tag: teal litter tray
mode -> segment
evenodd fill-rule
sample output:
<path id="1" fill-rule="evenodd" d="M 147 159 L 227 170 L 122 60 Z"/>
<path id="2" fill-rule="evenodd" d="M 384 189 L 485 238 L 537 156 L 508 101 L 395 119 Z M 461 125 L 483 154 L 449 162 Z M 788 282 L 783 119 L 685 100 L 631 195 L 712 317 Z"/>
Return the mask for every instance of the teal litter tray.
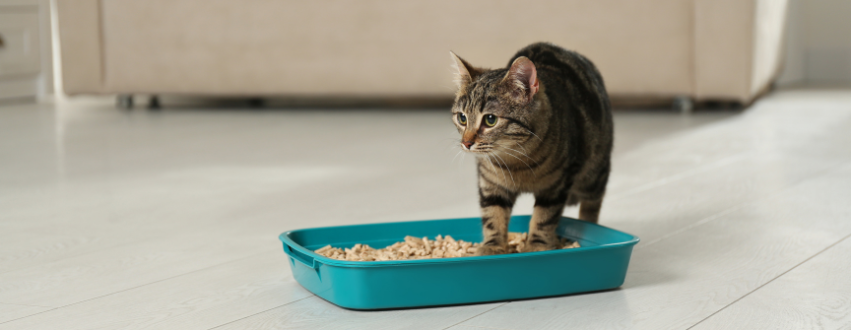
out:
<path id="1" fill-rule="evenodd" d="M 480 218 L 454 219 L 372 224 L 290 230 L 280 235 L 284 251 L 289 257 L 293 276 L 303 287 L 329 302 L 345 308 L 363 310 L 404 308 L 475 303 L 545 297 L 613 289 L 623 285 L 633 246 L 639 241 L 637 237 L 599 225 L 568 218 L 561 218 L 558 230 L 560 236 L 580 242 L 580 248 L 527 253 L 474 257 L 368 262 L 336 260 L 319 255 L 311 251 L 330 244 L 335 247 L 351 247 L 357 243 L 367 244 L 374 248 L 382 248 L 403 240 L 406 235 L 434 238 L 438 234 L 476 243 L 482 239 Z M 527 232 L 530 216 L 512 216 L 509 228 L 511 232 Z"/>

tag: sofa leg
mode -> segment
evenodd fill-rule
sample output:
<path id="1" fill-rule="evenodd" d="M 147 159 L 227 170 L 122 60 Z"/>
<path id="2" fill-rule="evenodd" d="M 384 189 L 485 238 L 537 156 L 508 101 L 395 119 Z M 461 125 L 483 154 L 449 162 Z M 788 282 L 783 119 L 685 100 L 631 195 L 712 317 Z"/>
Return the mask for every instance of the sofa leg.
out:
<path id="1" fill-rule="evenodd" d="M 132 109 L 134 105 L 133 99 L 133 95 L 131 94 L 119 94 L 117 97 L 116 102 L 116 106 L 121 109 Z"/>
<path id="2" fill-rule="evenodd" d="M 250 108 L 255 108 L 253 109 L 261 108 L 265 107 L 266 103 L 266 99 L 257 97 L 255 98 L 249 98 L 248 100 L 248 104 Z"/>
<path id="3" fill-rule="evenodd" d="M 149 99 L 148 105 L 148 109 L 151 110 L 159 110 L 161 109 L 161 105 L 159 97 L 156 95 L 152 95 Z"/>
<path id="4" fill-rule="evenodd" d="M 676 96 L 673 101 L 673 108 L 678 111 L 684 114 L 688 114 L 692 112 L 694 106 L 693 101 L 690 97 L 686 96 Z"/>

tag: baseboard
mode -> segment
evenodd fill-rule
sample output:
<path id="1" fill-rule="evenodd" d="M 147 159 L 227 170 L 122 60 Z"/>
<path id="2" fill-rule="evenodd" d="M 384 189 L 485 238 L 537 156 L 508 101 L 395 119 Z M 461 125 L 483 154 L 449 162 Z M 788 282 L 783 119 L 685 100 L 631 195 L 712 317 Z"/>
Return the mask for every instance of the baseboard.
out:
<path id="1" fill-rule="evenodd" d="M 17 77 L 13 77 L 0 79 L 0 101 L 23 99 L 31 98 L 34 100 L 38 93 L 38 83 L 37 76 L 21 76 Z"/>

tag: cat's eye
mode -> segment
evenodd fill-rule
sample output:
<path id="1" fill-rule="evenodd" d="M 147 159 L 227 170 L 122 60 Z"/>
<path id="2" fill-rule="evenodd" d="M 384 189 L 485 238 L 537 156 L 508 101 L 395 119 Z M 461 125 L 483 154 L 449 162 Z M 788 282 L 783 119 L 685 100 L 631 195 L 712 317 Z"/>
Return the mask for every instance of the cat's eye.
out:
<path id="1" fill-rule="evenodd" d="M 459 113 L 458 116 L 458 122 L 462 125 L 466 125 L 467 123 L 467 118 L 463 113 Z"/>
<path id="2" fill-rule="evenodd" d="M 486 115 L 484 119 L 485 124 L 490 127 L 496 126 L 495 125 L 497 121 L 497 117 L 494 115 Z"/>

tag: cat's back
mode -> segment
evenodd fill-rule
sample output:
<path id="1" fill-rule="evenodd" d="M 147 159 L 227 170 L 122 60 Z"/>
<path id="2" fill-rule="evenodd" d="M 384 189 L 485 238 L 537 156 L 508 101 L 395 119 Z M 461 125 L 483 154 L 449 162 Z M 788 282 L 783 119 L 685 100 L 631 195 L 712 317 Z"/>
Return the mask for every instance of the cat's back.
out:
<path id="1" fill-rule="evenodd" d="M 547 94 L 552 101 L 556 101 L 553 107 L 560 107 L 557 103 L 568 102 L 577 102 L 581 104 L 574 104 L 594 122 L 599 124 L 611 121 L 610 116 L 610 102 L 601 75 L 592 62 L 583 55 L 546 42 L 539 42 L 527 46 L 517 52 L 509 62 L 509 67 L 519 56 L 525 56 L 531 60 L 535 66 L 540 80 L 547 88 Z"/>
<path id="2" fill-rule="evenodd" d="M 568 50 L 553 44 L 544 42 L 540 42 L 531 44 L 518 51 L 511 59 L 508 64 L 509 68 L 515 59 L 521 56 L 525 56 L 531 60 L 535 65 L 538 71 L 556 71 L 562 73 L 568 73 L 566 71 L 578 71 L 578 73 L 587 73 L 599 76 L 596 68 L 591 61 L 582 55 L 576 52 Z M 598 77 L 588 77 L 592 79 Z"/>

